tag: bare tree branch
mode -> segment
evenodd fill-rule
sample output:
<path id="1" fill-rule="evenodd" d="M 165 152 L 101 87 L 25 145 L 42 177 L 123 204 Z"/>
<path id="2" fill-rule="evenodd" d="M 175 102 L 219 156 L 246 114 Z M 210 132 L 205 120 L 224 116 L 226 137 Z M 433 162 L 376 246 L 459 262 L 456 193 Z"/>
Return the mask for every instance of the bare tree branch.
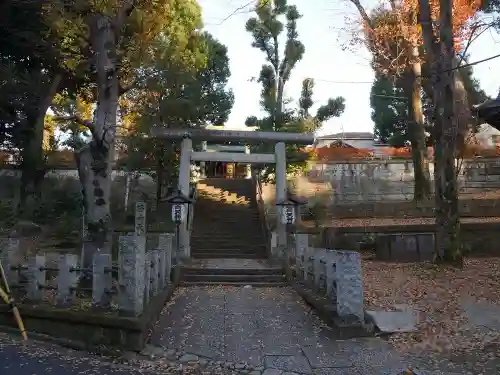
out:
<path id="1" fill-rule="evenodd" d="M 53 120 L 59 122 L 68 121 L 72 121 L 77 123 L 86 127 L 91 131 L 95 128 L 95 127 L 94 123 L 88 120 L 85 120 L 76 115 L 72 115 L 74 116 L 57 116 L 53 118 Z"/>
<path id="2" fill-rule="evenodd" d="M 95 124 L 91 121 L 82 119 L 82 118 L 76 115 L 72 115 L 74 116 L 57 116 L 53 118 L 53 120 L 59 122 L 68 121 L 72 121 L 77 123 L 88 128 L 94 139 L 99 139 L 100 137 L 97 131 Z"/>

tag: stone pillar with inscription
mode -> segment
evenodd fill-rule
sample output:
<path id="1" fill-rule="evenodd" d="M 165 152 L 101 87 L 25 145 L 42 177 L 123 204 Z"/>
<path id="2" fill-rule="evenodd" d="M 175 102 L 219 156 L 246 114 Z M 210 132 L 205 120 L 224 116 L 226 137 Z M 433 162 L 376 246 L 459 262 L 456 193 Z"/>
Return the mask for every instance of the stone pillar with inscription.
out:
<path id="1" fill-rule="evenodd" d="M 136 202 L 135 209 L 135 224 L 134 233 L 136 248 L 137 252 L 141 254 L 145 254 L 146 250 L 146 227 L 147 229 L 146 213 L 147 207 L 145 202 Z"/>
<path id="2" fill-rule="evenodd" d="M 192 146 L 192 140 L 188 137 L 183 137 L 181 144 L 181 150 L 179 170 L 178 187 L 185 196 L 189 196 L 190 182 L 190 170 Z M 189 234 L 186 220 L 185 222 L 180 225 L 179 232 L 180 259 L 186 259 L 190 257 L 189 238 Z M 185 212 L 188 212 L 188 208 L 186 204 Z"/>

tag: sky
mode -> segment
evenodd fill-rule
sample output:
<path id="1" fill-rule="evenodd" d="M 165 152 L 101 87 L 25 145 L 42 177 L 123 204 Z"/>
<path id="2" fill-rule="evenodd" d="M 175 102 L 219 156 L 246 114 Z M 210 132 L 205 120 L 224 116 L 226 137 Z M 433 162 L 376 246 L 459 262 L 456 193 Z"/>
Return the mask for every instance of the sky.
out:
<path id="1" fill-rule="evenodd" d="M 289 4 L 294 4 L 303 16 L 298 22 L 299 38 L 305 46 L 304 57 L 294 70 L 285 90 L 285 96 L 293 99 L 296 104 L 300 96 L 301 84 L 304 78 L 313 78 L 315 82 L 313 111 L 332 97 L 343 96 L 347 104 L 343 116 L 329 120 L 317 133 L 321 135 L 346 131 L 373 132 L 373 124 L 371 120 L 370 97 L 371 84 L 374 76 L 370 64 L 370 54 L 361 46 L 345 48 L 350 39 L 349 34 L 355 27 L 353 22 L 359 14 L 349 0 L 289 0 Z M 232 75 L 228 85 L 235 93 L 235 103 L 225 127 L 236 129 L 245 129 L 244 120 L 251 115 L 260 115 L 260 85 L 256 82 L 249 82 L 253 77 L 257 77 L 264 62 L 264 54 L 251 46 L 252 40 L 251 36 L 245 29 L 245 23 L 252 15 L 248 0 L 198 0 L 202 7 L 205 29 L 227 46 Z M 474 66 L 474 74 L 487 94 L 496 97 L 500 85 L 499 58 Z M 481 60 L 500 53 L 500 35 L 493 31 L 485 31 L 469 48 L 470 62 Z M 360 0 L 368 11 L 377 3 L 373 0 Z"/>

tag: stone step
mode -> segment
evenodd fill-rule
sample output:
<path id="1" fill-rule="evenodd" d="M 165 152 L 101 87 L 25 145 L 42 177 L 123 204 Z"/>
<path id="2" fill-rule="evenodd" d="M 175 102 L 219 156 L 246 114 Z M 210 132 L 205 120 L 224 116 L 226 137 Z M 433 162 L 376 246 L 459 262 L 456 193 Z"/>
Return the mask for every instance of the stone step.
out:
<path id="1" fill-rule="evenodd" d="M 193 224 L 193 231 L 195 232 L 206 229 L 205 232 L 214 234 L 213 230 L 216 229 L 216 233 L 232 234 L 233 237 L 237 236 L 241 233 L 234 230 L 252 230 L 255 232 L 261 229 L 261 223 L 256 220 L 250 220 L 232 221 L 211 219 L 207 217 L 203 222 L 200 218 L 197 223 L 196 220 Z"/>
<path id="2" fill-rule="evenodd" d="M 280 276 L 284 275 L 284 271 L 281 267 L 258 268 L 211 268 L 195 267 L 185 266 L 181 269 L 184 275 L 249 275 L 276 275 Z"/>
<path id="3" fill-rule="evenodd" d="M 195 243 L 191 242 L 191 248 L 197 251 L 210 251 L 214 249 L 221 250 L 239 251 L 248 252 L 261 251 L 265 251 L 266 247 L 265 245 L 250 245 L 243 243 L 239 242 L 231 243 L 226 243 L 222 241 L 218 242 L 209 242 L 205 244 L 200 242 Z"/>
<path id="4" fill-rule="evenodd" d="M 218 212 L 226 214 L 244 213 L 249 214 L 258 214 L 258 210 L 257 207 L 253 207 L 250 205 L 225 204 L 223 207 L 219 207 L 223 205 L 221 203 L 220 206 L 214 205 L 195 205 L 195 213 L 202 212 Z"/>
<path id="5" fill-rule="evenodd" d="M 235 235 L 234 232 L 232 234 L 228 233 L 226 234 L 214 232 L 207 231 L 201 232 L 202 231 L 197 232 L 195 231 L 191 237 L 191 243 L 202 243 L 211 242 L 215 243 L 226 242 L 239 243 L 237 244 L 264 245 L 260 240 L 264 240 L 264 237 L 260 230 L 250 231 L 250 230 L 240 235 Z M 250 240 L 250 243 L 246 242 Z"/>
<path id="6" fill-rule="evenodd" d="M 262 252 L 250 254 L 238 252 L 221 251 L 201 252 L 197 252 L 192 250 L 190 255 L 194 258 L 201 259 L 222 258 L 251 259 L 267 259 L 267 253 Z"/>
<path id="7" fill-rule="evenodd" d="M 228 253 L 245 254 L 249 254 L 249 255 L 261 253 L 266 253 L 267 249 L 263 246 L 258 248 L 257 247 L 253 248 L 244 248 L 246 247 L 238 248 L 211 247 L 199 247 L 191 246 L 191 252 L 199 254 L 204 253 L 204 254 L 221 253 Z"/>
<path id="8" fill-rule="evenodd" d="M 245 227 L 260 227 L 261 225 L 260 221 L 256 218 L 245 218 L 244 216 L 239 219 L 222 218 L 212 217 L 211 218 L 208 214 L 203 217 L 195 218 L 193 224 L 195 229 L 199 225 L 203 228 L 207 227 L 210 224 L 211 227 L 215 227 L 224 229 L 225 226 L 230 226 L 236 228 Z"/>
<path id="9" fill-rule="evenodd" d="M 257 235 L 263 236 L 262 230 L 259 225 L 259 227 L 246 226 L 236 227 L 225 227 L 224 230 L 220 230 L 220 227 L 214 226 L 202 226 L 198 227 L 194 226 L 191 238 L 196 240 L 197 239 L 215 238 L 224 240 L 239 239 L 246 239 L 255 237 Z M 239 233 L 233 229 L 240 229 Z"/>
<path id="10" fill-rule="evenodd" d="M 243 214 L 237 217 L 234 215 L 229 216 L 229 215 L 225 216 L 217 214 L 212 215 L 209 213 L 204 214 L 196 213 L 194 219 L 194 226 L 197 222 L 202 223 L 208 222 L 206 223 L 221 224 L 242 224 L 248 225 L 249 223 L 253 225 L 260 225 L 260 221 L 259 217 L 246 215 Z"/>
<path id="11" fill-rule="evenodd" d="M 215 208 L 212 210 L 198 210 L 197 212 L 195 208 L 194 220 L 205 220 L 210 219 L 210 221 L 215 221 L 213 220 L 221 221 L 236 222 L 240 222 L 244 220 L 252 220 L 256 222 L 260 222 L 260 216 L 258 212 L 244 211 L 237 212 L 231 211 L 226 212 L 222 210 L 218 210 Z"/>
<path id="12" fill-rule="evenodd" d="M 223 226 L 224 230 L 220 230 L 220 226 L 211 225 L 204 226 L 200 225 L 195 227 L 193 230 L 192 238 L 215 238 L 224 240 L 239 239 L 246 241 L 248 239 L 256 238 L 257 237 L 263 239 L 263 233 L 261 228 L 252 227 L 238 226 L 227 225 Z"/>
<path id="13" fill-rule="evenodd" d="M 195 206 L 195 218 L 197 213 L 205 213 L 218 214 L 219 216 L 234 215 L 238 215 L 243 214 L 251 216 L 259 216 L 259 211 L 255 208 L 256 209 L 243 206 L 237 206 L 239 207 L 234 206 L 225 207 L 221 208 L 216 206 L 204 207 L 199 206 Z"/>
<path id="14" fill-rule="evenodd" d="M 231 282 L 246 283 L 251 284 L 255 282 L 259 283 L 264 282 L 273 283 L 277 283 L 286 281 L 285 275 L 248 275 L 250 274 L 232 275 L 223 274 L 219 275 L 201 275 L 189 274 L 187 275 L 183 275 L 183 281 L 190 282 L 207 282 L 216 283 L 225 282 L 223 283 Z"/>
<path id="15" fill-rule="evenodd" d="M 184 287 L 193 286 L 200 286 L 207 285 L 205 286 L 215 285 L 232 286 L 239 287 L 243 287 L 247 285 L 251 285 L 253 287 L 286 287 L 288 284 L 285 282 L 250 282 L 252 283 L 246 282 L 217 282 L 197 281 L 191 282 L 185 281 L 180 283 L 180 286 L 186 286 Z"/>
<path id="16" fill-rule="evenodd" d="M 265 239 L 265 238 L 261 230 L 256 228 L 253 229 L 249 228 L 248 229 L 241 227 L 239 232 L 244 232 L 239 234 L 234 234 L 238 232 L 233 231 L 229 232 L 218 232 L 211 228 L 201 228 L 198 230 L 194 230 L 190 240 L 199 241 L 211 240 L 213 239 L 217 241 L 226 241 L 239 240 L 244 243 L 249 243 L 246 241 L 250 240 L 252 244 L 259 241 Z"/>
<path id="17" fill-rule="evenodd" d="M 256 245 L 250 245 L 239 243 L 233 243 L 225 245 L 222 241 L 217 243 L 212 242 L 207 244 L 199 243 L 191 243 L 191 248 L 197 251 L 217 251 L 221 250 L 251 252 L 260 251 L 264 251 L 268 247 L 262 244 Z"/>

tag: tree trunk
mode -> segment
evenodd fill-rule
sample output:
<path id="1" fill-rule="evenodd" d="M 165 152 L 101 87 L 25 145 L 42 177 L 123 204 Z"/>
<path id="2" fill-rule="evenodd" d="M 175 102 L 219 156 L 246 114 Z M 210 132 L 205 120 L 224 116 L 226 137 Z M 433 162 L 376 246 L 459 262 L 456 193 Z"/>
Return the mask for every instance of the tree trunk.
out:
<path id="1" fill-rule="evenodd" d="M 117 40 L 114 31 L 113 22 L 109 17 L 102 15 L 96 15 L 92 20 L 90 31 L 90 41 L 95 54 L 97 73 L 97 102 L 96 115 L 93 123 L 89 126 L 92 136 L 92 141 L 81 149 L 75 151 L 75 155 L 82 189 L 88 233 L 88 237 L 85 242 L 82 261 L 83 268 L 91 268 L 93 255 L 98 252 L 110 253 L 112 233 L 110 207 L 111 178 L 115 139 L 119 91 L 119 84 L 116 57 Z"/>
<path id="2" fill-rule="evenodd" d="M 435 189 L 436 219 L 436 261 L 445 262 L 461 265 L 463 261 L 458 237 L 459 233 L 458 196 L 455 168 L 455 159 L 458 129 L 458 123 L 454 114 L 454 80 L 452 71 L 454 51 L 452 26 L 451 22 L 452 6 L 451 0 L 441 0 L 440 41 L 437 41 L 432 29 L 430 8 L 428 0 L 420 0 L 420 15 L 426 51 L 430 58 L 431 63 L 434 108 L 434 115 Z"/>
<path id="3" fill-rule="evenodd" d="M 21 169 L 22 173 L 18 206 L 18 211 L 21 218 L 33 220 L 33 215 L 37 205 L 40 203 L 41 193 L 41 185 L 45 176 L 46 168 L 43 151 L 43 141 L 45 120 L 45 116 L 51 104 L 54 97 L 58 91 L 62 80 L 62 74 L 56 74 L 50 83 L 48 89 L 45 93 L 32 117 L 28 118 L 30 130 L 26 137 L 25 143 L 22 152 L 22 156 Z"/>
<path id="4" fill-rule="evenodd" d="M 429 198 L 431 192 L 430 185 L 430 178 L 427 155 L 427 150 L 424 121 L 423 116 L 421 94 L 421 64 L 419 60 L 419 55 L 418 46 L 411 46 L 411 70 L 409 73 L 409 88 L 410 92 L 409 99 L 410 129 L 410 137 L 411 141 L 412 157 L 414 168 L 414 201 L 421 201 Z"/>
<path id="5" fill-rule="evenodd" d="M 452 61 L 453 70 L 452 74 L 454 95 L 454 106 L 455 110 L 454 114 L 454 118 L 457 123 L 458 127 L 457 148 L 462 148 L 464 141 L 471 130 L 471 115 L 470 111 L 467 91 L 466 91 L 461 72 L 457 68 L 460 61 L 455 55 Z M 433 82 L 432 79 L 422 79 L 422 86 L 427 96 L 434 102 L 435 98 Z"/>
<path id="6" fill-rule="evenodd" d="M 455 160 L 459 128 L 460 116 L 455 116 L 456 107 L 455 102 L 455 92 L 453 64 L 453 59 L 455 55 L 452 25 L 452 0 L 441 0 L 440 13 L 440 38 L 442 49 L 442 69 L 440 73 L 442 81 L 442 111 L 443 121 L 441 122 L 442 128 L 438 138 L 439 142 L 439 152 L 437 158 L 439 180 L 436 184 L 440 185 L 440 193 L 436 201 L 436 224 L 438 229 L 436 241 L 438 249 L 442 249 L 438 253 L 443 254 L 441 261 L 452 263 L 459 265 L 463 262 L 458 235 L 459 235 L 458 193 L 457 182 L 457 176 L 455 172 Z"/>
<path id="7" fill-rule="evenodd" d="M 284 89 L 285 83 L 282 77 L 278 77 L 277 91 L 276 100 L 275 126 L 274 132 L 275 131 L 280 131 L 281 127 L 283 126 L 282 121 L 283 123 L 283 101 Z"/>

